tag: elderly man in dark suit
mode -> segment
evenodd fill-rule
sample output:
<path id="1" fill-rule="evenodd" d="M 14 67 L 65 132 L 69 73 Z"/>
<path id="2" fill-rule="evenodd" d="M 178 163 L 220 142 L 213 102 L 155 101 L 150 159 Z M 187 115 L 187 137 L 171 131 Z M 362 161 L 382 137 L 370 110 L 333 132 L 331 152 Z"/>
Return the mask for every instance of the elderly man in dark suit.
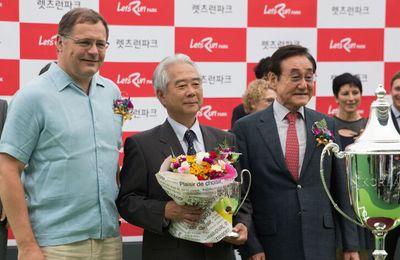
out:
<path id="1" fill-rule="evenodd" d="M 301 260 L 324 260 L 335 259 L 335 227 L 333 219 L 333 208 L 323 188 L 319 175 L 319 165 L 322 147 L 317 147 L 315 137 L 311 130 L 314 122 L 326 119 L 329 129 L 334 130 L 334 122 L 324 115 L 305 107 L 312 95 L 316 68 L 316 62 L 306 48 L 294 45 L 280 47 L 271 57 L 271 81 L 276 87 L 277 97 L 273 105 L 264 110 L 241 119 L 235 124 L 233 131 L 236 135 L 239 149 L 243 154 L 241 158 L 241 167 L 249 169 L 253 177 L 250 198 L 253 210 L 252 223 L 249 227 L 249 239 L 241 250 L 242 256 L 251 259 L 286 260 L 292 259 Z M 325 176 L 330 189 L 341 207 L 347 212 L 352 213 L 346 190 L 345 174 L 342 163 L 334 158 L 327 158 L 325 162 Z M 359 259 L 358 253 L 353 251 L 358 247 L 355 226 L 341 218 L 345 255 L 345 259 Z"/>
<path id="2" fill-rule="evenodd" d="M 2 205 L 0 200 L 0 210 L 1 214 L 0 223 L 0 259 L 6 259 L 7 243 L 8 238 L 7 225 L 6 217 L 2 209 Z M 4 124 L 6 118 L 7 110 L 8 104 L 7 106 L 7 101 L 3 100 L 0 99 L 0 137 L 2 132 Z"/>
<path id="3" fill-rule="evenodd" d="M 203 102 L 203 94 L 201 78 L 196 66 L 188 56 L 181 54 L 165 58 L 157 67 L 153 75 L 153 83 L 158 99 L 168 112 L 168 119 L 161 125 L 128 138 L 125 143 L 124 148 L 125 155 L 121 175 L 121 187 L 117 203 L 121 216 L 130 223 L 144 228 L 142 255 L 143 259 L 169 259 L 174 260 L 185 259 L 198 260 L 209 259 L 232 259 L 233 251 L 230 243 L 241 244 L 247 239 L 247 227 L 239 222 L 234 228 L 240 235 L 235 239 L 229 238 L 210 247 L 203 244 L 183 240 L 172 237 L 168 232 L 168 225 L 171 220 L 181 220 L 191 223 L 198 221 L 201 213 L 199 208 L 187 205 L 181 206 L 175 203 L 163 190 L 157 182 L 155 176 L 165 158 L 173 152 L 175 155 L 213 150 L 226 139 L 232 146 L 234 142 L 234 136 L 227 132 L 207 126 L 200 125 L 196 116 Z"/>
<path id="4" fill-rule="evenodd" d="M 392 78 L 390 84 L 390 93 L 392 97 L 392 101 L 391 114 L 394 125 L 397 131 L 400 135 L 400 127 L 399 129 L 400 121 L 400 71 L 395 73 Z M 389 232 L 386 237 L 386 241 L 385 246 L 388 255 L 386 259 L 389 260 L 400 259 L 400 250 L 399 245 L 400 229 L 398 226 L 397 228 Z"/>

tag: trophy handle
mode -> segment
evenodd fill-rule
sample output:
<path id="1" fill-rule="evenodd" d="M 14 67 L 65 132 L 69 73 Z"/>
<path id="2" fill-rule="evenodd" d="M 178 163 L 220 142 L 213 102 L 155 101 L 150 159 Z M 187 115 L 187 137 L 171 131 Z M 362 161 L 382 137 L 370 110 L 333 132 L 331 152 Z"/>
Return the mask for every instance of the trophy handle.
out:
<path id="1" fill-rule="evenodd" d="M 246 169 L 243 169 L 240 174 L 240 183 L 242 186 L 244 181 L 243 177 L 243 173 L 247 173 L 249 178 L 249 181 L 247 189 L 245 194 L 241 202 L 238 206 L 233 214 L 236 215 L 239 209 L 241 208 L 245 201 L 249 193 L 251 185 L 252 180 L 250 171 Z"/>
<path id="2" fill-rule="evenodd" d="M 341 159 L 345 158 L 345 154 L 342 150 L 341 152 L 339 146 L 335 143 L 331 141 L 324 147 L 324 148 L 321 154 L 320 165 L 320 175 L 323 186 L 326 193 L 335 210 L 348 220 L 355 224 L 364 228 L 366 226 L 362 224 L 355 220 L 349 216 L 339 208 L 339 207 L 335 202 L 330 192 L 326 183 L 323 166 L 323 163 L 325 155 L 328 151 L 328 155 L 330 155 L 330 150 L 334 154 L 336 158 Z"/>

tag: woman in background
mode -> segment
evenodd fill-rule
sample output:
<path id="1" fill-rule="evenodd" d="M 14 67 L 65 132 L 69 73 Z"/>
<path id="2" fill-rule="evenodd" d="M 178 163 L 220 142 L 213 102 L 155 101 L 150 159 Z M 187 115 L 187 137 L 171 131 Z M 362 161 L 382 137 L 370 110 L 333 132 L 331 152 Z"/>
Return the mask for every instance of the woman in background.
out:
<path id="1" fill-rule="evenodd" d="M 268 107 L 276 98 L 276 91 L 270 88 L 267 81 L 263 79 L 257 79 L 249 83 L 247 89 L 242 98 L 243 101 L 244 111 L 248 114 L 262 110 Z"/>
<path id="2" fill-rule="evenodd" d="M 263 79 L 267 81 L 269 84 L 268 76 L 270 61 L 270 57 L 265 57 L 267 58 L 262 58 L 253 69 L 256 79 Z M 244 110 L 244 106 L 243 103 L 236 106 L 233 110 L 231 120 L 231 128 L 233 128 L 234 123 L 239 119 L 249 114 Z"/>
<path id="3" fill-rule="evenodd" d="M 343 150 L 348 145 L 353 143 L 355 139 L 361 134 L 365 127 L 368 119 L 363 118 L 358 110 L 361 102 L 362 90 L 362 85 L 359 78 L 349 73 L 343 73 L 333 79 L 333 83 L 332 87 L 335 99 L 339 106 L 337 113 L 334 117 L 335 125 L 340 137 L 340 141 Z"/>
<path id="4" fill-rule="evenodd" d="M 335 99 L 339 106 L 337 113 L 334 117 L 335 125 L 340 138 L 341 150 L 345 150 L 345 147 L 353 143 L 357 137 L 361 134 L 365 127 L 368 119 L 362 117 L 358 109 L 361 103 L 362 91 L 362 84 L 359 78 L 349 73 L 343 73 L 333 79 L 332 89 L 334 94 Z M 362 260 L 372 259 L 373 239 L 371 232 L 365 228 L 359 227 L 357 229 L 359 240 L 359 253 Z M 343 259 L 342 250 L 338 250 L 337 259 Z M 337 245 L 341 245 L 341 237 L 338 233 L 339 240 Z"/>

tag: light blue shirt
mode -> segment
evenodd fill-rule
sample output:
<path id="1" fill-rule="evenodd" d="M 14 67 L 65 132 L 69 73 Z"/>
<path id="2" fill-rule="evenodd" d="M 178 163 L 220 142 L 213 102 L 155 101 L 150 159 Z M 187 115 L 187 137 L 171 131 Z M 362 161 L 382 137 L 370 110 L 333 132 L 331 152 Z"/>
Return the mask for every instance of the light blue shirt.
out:
<path id="1" fill-rule="evenodd" d="M 196 137 L 193 142 L 194 147 L 197 153 L 198 152 L 204 152 L 205 148 L 202 134 L 199 122 L 197 118 L 195 122 L 191 128 L 189 129 L 185 126 L 179 123 L 170 117 L 167 118 L 167 119 L 174 131 L 181 145 L 184 152 L 186 152 L 188 148 L 188 144 L 184 138 L 185 132 L 188 130 L 192 130 L 196 135 Z"/>
<path id="2" fill-rule="evenodd" d="M 110 81 L 96 74 L 92 79 L 89 94 L 87 96 L 58 65 L 52 64 L 49 71 L 29 83 L 16 94 L 10 105 L 0 144 L 0 152 L 9 154 L 27 165 L 22 176 L 31 224 L 38 243 L 42 246 L 66 244 L 91 238 L 101 239 L 119 236 L 118 214 L 115 202 L 118 192 L 116 177 L 121 136 L 122 117 L 113 113 L 113 100 L 120 97 L 118 87 Z"/>
<path id="3" fill-rule="evenodd" d="M 277 128 L 282 149 L 284 156 L 286 156 L 286 138 L 289 124 L 287 118 L 286 120 L 286 115 L 291 111 L 281 104 L 276 100 L 275 100 L 273 104 L 273 108 L 275 120 L 277 125 Z M 307 137 L 306 132 L 306 127 L 304 117 L 305 119 L 304 112 L 304 107 L 300 107 L 297 111 L 301 116 L 297 118 L 296 123 L 296 130 L 299 143 L 299 167 L 298 172 L 300 176 L 302 166 L 305 153 Z"/>

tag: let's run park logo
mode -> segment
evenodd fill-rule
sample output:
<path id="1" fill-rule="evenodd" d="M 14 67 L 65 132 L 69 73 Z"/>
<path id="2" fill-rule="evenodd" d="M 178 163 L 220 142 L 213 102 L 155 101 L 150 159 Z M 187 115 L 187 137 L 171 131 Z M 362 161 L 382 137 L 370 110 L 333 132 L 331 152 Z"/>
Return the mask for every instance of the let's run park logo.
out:
<path id="1" fill-rule="evenodd" d="M 143 5 L 141 1 L 132 1 L 127 4 L 123 4 L 120 2 L 117 3 L 117 12 L 124 13 L 132 13 L 138 16 L 140 16 L 144 13 L 157 13 L 158 11 L 159 10 L 155 7 L 149 7 L 145 5 Z"/>
<path id="2" fill-rule="evenodd" d="M 288 16 L 298 16 L 302 14 L 302 11 L 298 9 L 295 9 L 287 8 L 286 3 L 279 3 L 272 7 L 268 7 L 268 5 L 265 5 L 264 7 L 263 14 L 266 15 L 277 15 L 280 17 L 285 19 Z"/>
<path id="3" fill-rule="evenodd" d="M 194 49 L 204 49 L 211 53 L 215 49 L 226 49 L 230 48 L 228 44 L 225 44 L 214 41 L 213 37 L 206 37 L 197 42 L 193 37 L 190 41 L 190 44 L 189 48 Z"/>

